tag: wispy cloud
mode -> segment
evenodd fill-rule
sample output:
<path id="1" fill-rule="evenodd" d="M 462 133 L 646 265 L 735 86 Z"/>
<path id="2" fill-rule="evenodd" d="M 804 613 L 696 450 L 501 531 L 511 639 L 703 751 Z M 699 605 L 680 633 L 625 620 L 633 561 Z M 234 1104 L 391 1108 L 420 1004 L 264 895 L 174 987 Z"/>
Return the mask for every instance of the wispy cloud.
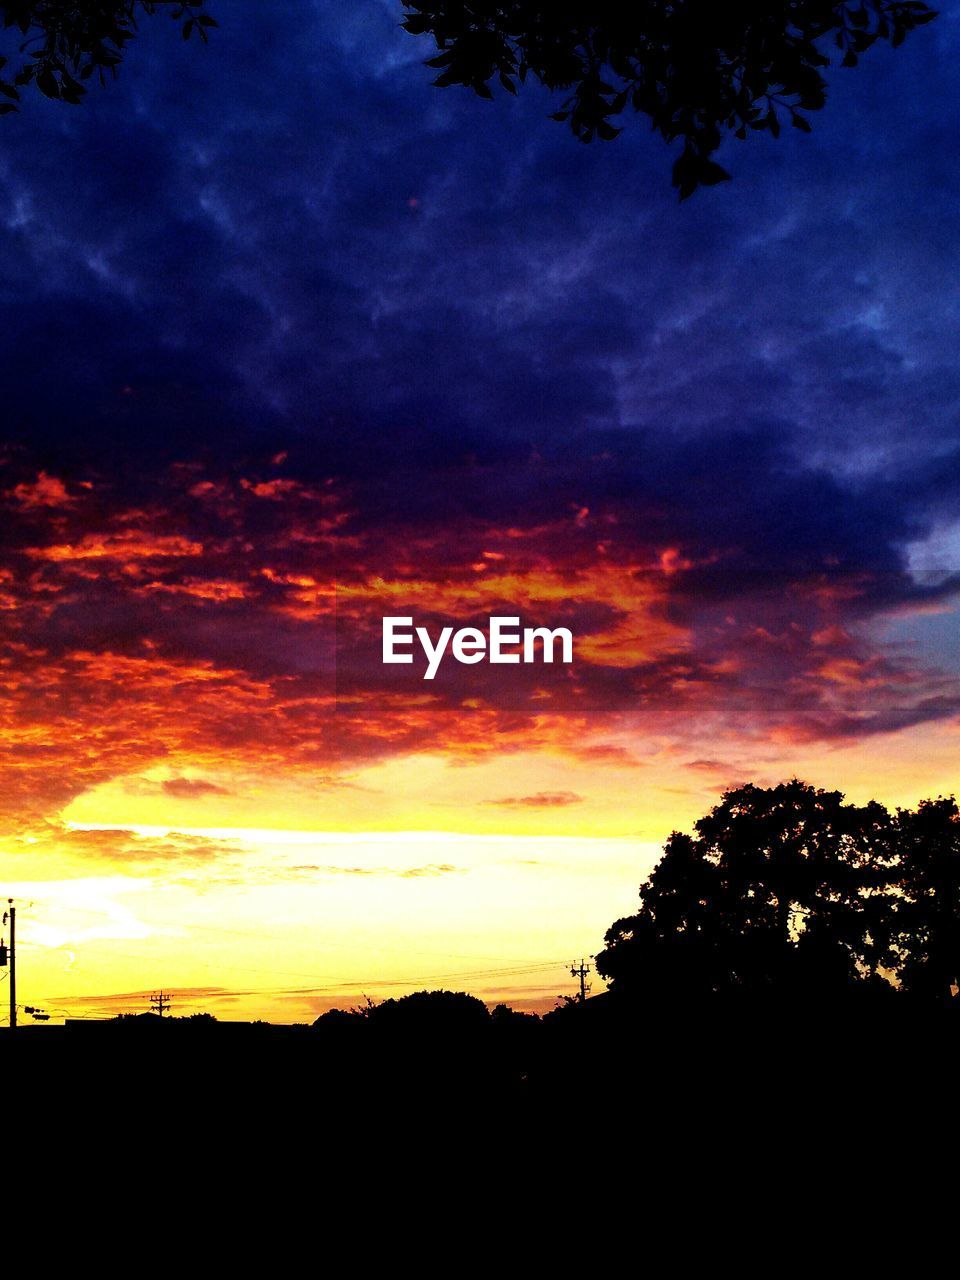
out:
<path id="1" fill-rule="evenodd" d="M 583 797 L 569 791 L 558 791 L 556 792 L 540 792 L 528 795 L 520 796 L 505 797 L 489 801 L 490 804 L 506 807 L 555 808 L 582 803 Z"/>

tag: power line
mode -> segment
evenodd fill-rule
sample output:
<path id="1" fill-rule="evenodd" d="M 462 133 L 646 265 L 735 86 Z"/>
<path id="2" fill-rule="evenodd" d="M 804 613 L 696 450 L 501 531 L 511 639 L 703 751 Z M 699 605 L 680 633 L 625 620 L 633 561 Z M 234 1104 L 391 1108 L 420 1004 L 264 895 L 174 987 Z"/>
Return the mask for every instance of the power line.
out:
<path id="1" fill-rule="evenodd" d="M 228 973 L 235 972 L 309 979 L 314 984 L 309 987 L 294 988 L 277 985 L 255 987 L 247 992 L 233 993 L 252 996 L 287 995 L 319 995 L 351 992 L 371 988 L 412 988 L 434 983 L 459 981 L 476 982 L 501 978 L 530 978 L 560 969 L 565 962 L 558 960 L 522 962 L 476 969 L 447 971 L 413 976 L 352 979 L 333 982 L 318 980 L 316 972 L 296 971 L 239 965 L 194 959 L 192 963 L 200 968 Z M 171 1007 L 170 992 L 160 989 L 148 997 L 151 1008 L 162 1017 Z M 589 987 L 584 981 L 591 968 L 581 959 L 579 967 L 570 968 L 571 975 L 580 979 L 580 1001 L 585 1000 Z M 214 926 L 192 925 L 188 928 L 245 937 L 246 931 L 218 928 Z M 110 947 L 110 956 L 143 961 L 144 955 L 116 951 Z M 195 1000 L 208 1004 L 219 997 L 218 991 L 198 997 L 196 992 L 191 992 Z M 78 997 L 77 1006 L 96 1009 L 100 1001 L 94 996 L 90 1004 Z M 414 954 L 452 955 L 448 953 L 410 952 Z M 60 1002 L 65 998 L 61 995 L 50 1002 Z M 131 1003 L 137 998 L 134 992 L 130 994 Z M 387 949 L 373 947 L 368 949 L 383 951 Z M 231 992 L 227 988 L 223 994 L 229 996 Z"/>
<path id="2" fill-rule="evenodd" d="M 465 971 L 460 970 L 420 975 L 410 978 L 370 978 L 343 980 L 336 983 L 320 983 L 316 990 L 332 990 L 360 985 L 412 985 L 421 982 L 461 979 L 476 979 L 501 976 L 521 976 L 525 974 L 556 969 L 565 966 L 565 961 L 555 959 Z M 222 971 L 287 976 L 316 980 L 316 970 L 311 972 L 235 965 L 213 961 L 192 960 L 199 967 Z M 131 953 L 112 951 L 112 955 L 121 958 L 142 961 L 144 956 Z M 284 990 L 278 987 L 265 990 Z"/>
<path id="3" fill-rule="evenodd" d="M 564 966 L 562 961 L 552 961 L 524 967 L 512 967 L 493 970 L 427 975 L 411 978 L 375 978 L 353 979 L 336 983 L 317 984 L 309 987 L 294 988 L 279 986 L 254 987 L 248 992 L 239 993 L 253 997 L 276 995 L 300 995 L 305 996 L 356 992 L 368 988 L 406 988 L 417 987 L 428 983 L 458 979 L 475 979 L 487 977 L 520 977 L 557 970 Z M 191 991 L 195 1003 L 209 1004 L 221 997 L 215 992 L 204 998 Z M 130 993 L 128 1004 L 133 1006 L 137 998 L 137 993 Z M 96 997 L 85 1008 L 97 1010 Z M 228 996 L 233 994 L 227 989 L 222 995 Z M 85 1002 L 78 1000 L 79 1007 L 84 1008 Z M 217 966 L 228 971 L 231 966 Z M 253 972 L 271 972 L 266 969 Z"/>

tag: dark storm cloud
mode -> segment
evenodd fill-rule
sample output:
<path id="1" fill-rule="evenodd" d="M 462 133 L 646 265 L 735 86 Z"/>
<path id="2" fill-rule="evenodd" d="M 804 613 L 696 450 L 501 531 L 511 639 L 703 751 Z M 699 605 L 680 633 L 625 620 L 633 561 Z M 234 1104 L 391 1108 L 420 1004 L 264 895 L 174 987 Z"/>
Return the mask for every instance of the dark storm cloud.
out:
<path id="1" fill-rule="evenodd" d="M 950 101 L 955 22 L 945 18 L 893 55 L 880 49 L 853 75 L 836 75 L 814 136 L 730 149 L 735 181 L 678 209 L 665 177 L 669 154 L 637 124 L 613 146 L 582 148 L 544 117 L 549 102 L 536 93 L 488 104 L 430 87 L 419 44 L 399 31 L 389 3 L 338 14 L 323 6 L 299 6 L 295 31 L 264 5 L 231 4 L 211 48 L 190 47 L 156 23 L 132 46 L 120 80 L 73 111 L 37 100 L 3 125 L 1 246 L 5 268 L 7 435 L 30 441 L 39 458 L 120 472 L 135 491 L 143 458 L 206 452 L 226 462 L 289 446 L 300 475 L 338 474 L 362 487 L 361 520 L 436 523 L 472 513 L 490 521 L 618 495 L 650 510 L 666 497 L 670 534 L 719 541 L 763 535 L 768 559 L 828 555 L 890 560 L 890 547 L 923 531 L 931 510 L 954 511 L 960 393 L 948 267 L 955 260 L 957 179 L 942 157 L 952 124 L 928 107 Z"/>

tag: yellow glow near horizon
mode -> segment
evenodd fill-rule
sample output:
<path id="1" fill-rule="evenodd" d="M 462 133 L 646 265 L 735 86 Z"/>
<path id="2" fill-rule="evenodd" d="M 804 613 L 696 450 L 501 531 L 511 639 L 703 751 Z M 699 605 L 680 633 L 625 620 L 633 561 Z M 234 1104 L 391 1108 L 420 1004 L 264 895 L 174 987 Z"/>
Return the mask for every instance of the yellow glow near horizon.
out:
<path id="1" fill-rule="evenodd" d="M 20 901 L 20 998 L 61 1016 L 143 1010 L 146 992 L 159 985 L 174 992 L 176 1012 L 211 1011 L 222 1017 L 309 1021 L 324 1009 L 438 985 L 469 990 L 491 1003 L 504 999 L 518 1007 L 549 1008 L 571 985 L 567 968 L 575 957 L 598 951 L 606 926 L 635 905 L 637 886 L 657 857 L 657 848 L 632 841 L 541 837 L 473 836 L 432 832 L 392 834 L 324 833 L 198 828 L 186 834 L 219 844 L 217 862 L 109 876 L 20 880 L 9 878 L 16 856 L 0 859 L 5 891 Z M 146 842 L 163 837 L 170 830 L 146 824 L 135 833 Z"/>
<path id="2" fill-rule="evenodd" d="M 21 903 L 20 998 L 62 1016 L 142 1010 L 151 988 L 173 990 L 176 1013 L 206 1010 L 225 1018 L 308 1021 L 324 1009 L 440 985 L 468 990 L 488 1001 L 544 1009 L 570 989 L 569 962 L 596 953 L 611 922 L 636 908 L 637 891 L 671 829 L 688 829 L 729 784 L 750 780 L 766 785 L 795 774 L 816 785 L 841 788 L 853 800 L 913 805 L 923 796 L 952 791 L 957 785 L 957 727 L 942 723 L 838 745 L 716 741 L 716 760 L 696 761 L 688 745 L 607 735 L 607 742 L 631 748 L 629 757 L 589 762 L 546 750 L 459 761 L 440 755 L 408 756 L 354 771 L 340 786 L 298 775 L 269 780 L 250 771 L 176 760 L 90 788 L 67 805 L 59 819 L 0 845 L 0 888 Z M 163 789 L 168 778 L 189 779 L 194 786 Z M 754 768 L 738 767 L 750 754 Z"/>

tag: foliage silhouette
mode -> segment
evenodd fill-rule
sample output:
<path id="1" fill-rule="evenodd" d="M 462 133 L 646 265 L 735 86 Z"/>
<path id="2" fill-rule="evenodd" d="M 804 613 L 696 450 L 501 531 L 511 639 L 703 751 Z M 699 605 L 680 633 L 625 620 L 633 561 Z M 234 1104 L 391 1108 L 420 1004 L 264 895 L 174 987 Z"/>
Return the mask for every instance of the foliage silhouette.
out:
<path id="1" fill-rule="evenodd" d="M 682 143 L 671 177 L 682 198 L 730 177 L 713 157 L 727 135 L 745 139 L 752 130 L 779 136 L 783 123 L 809 132 L 809 116 L 826 102 L 824 70 L 834 62 L 849 68 L 878 40 L 900 45 L 911 30 L 932 20 L 937 12 L 920 0 L 744 0 L 720 5 L 711 0 L 644 0 L 630 5 L 608 0 L 401 0 L 406 15 L 401 25 L 411 34 L 431 37 L 439 52 L 426 63 L 437 70 L 436 85 L 461 84 L 490 99 L 494 82 L 513 93 L 530 77 L 553 92 L 567 95 L 553 118 L 566 122 L 580 141 L 613 140 L 622 128 L 612 122 L 630 109 L 645 116 L 668 143 Z M 127 46 L 139 31 L 138 18 L 164 13 L 181 24 L 184 39 L 197 35 L 204 43 L 217 22 L 201 0 L 0 0 L 3 30 L 18 41 L 19 63 L 0 55 L 0 115 L 16 112 L 23 87 L 33 86 L 46 96 L 74 105 L 81 101 L 91 76 L 104 85 L 108 74 L 115 76 Z"/>
<path id="2" fill-rule="evenodd" d="M 894 901 L 896 941 L 902 956 L 898 975 L 906 992 L 931 1000 L 950 999 L 951 988 L 960 986 L 960 812 L 954 797 L 923 801 L 915 812 L 899 810 L 894 824 L 901 861 L 900 893 Z"/>
<path id="3" fill-rule="evenodd" d="M 442 990 L 424 990 L 396 999 L 388 999 L 365 1010 L 364 1015 L 375 1028 L 432 1036 L 438 1034 L 471 1034 L 486 1028 L 490 1015 L 485 1004 L 476 997 L 465 993 Z"/>
<path id="4" fill-rule="evenodd" d="M 85 82 L 95 76 L 103 86 L 108 74 L 115 77 L 127 45 L 138 33 L 138 18 L 163 13 L 180 23 L 184 40 L 196 35 L 205 43 L 217 20 L 203 11 L 205 0 L 172 0 L 165 3 L 160 0 L 0 0 L 0 18 L 5 35 L 17 38 L 19 63 L 11 69 L 9 57 L 0 56 L 0 114 L 16 112 L 22 88 L 33 86 L 44 96 L 77 106 L 87 91 Z"/>
<path id="5" fill-rule="evenodd" d="M 629 108 L 645 115 L 667 142 L 682 141 L 682 150 L 673 167 L 673 182 L 683 200 L 700 186 L 720 183 L 730 175 L 712 158 L 726 135 L 745 139 L 750 131 L 768 131 L 776 137 L 786 122 L 803 131 L 810 131 L 809 113 L 822 107 L 827 97 L 823 70 L 835 61 L 848 68 L 879 39 L 899 46 L 910 31 L 937 16 L 927 4 L 900 0 L 731 0 L 641 0 L 630 5 L 614 0 L 405 0 L 407 32 L 431 36 L 440 52 L 426 64 L 437 69 L 436 85 L 461 84 L 490 99 L 494 81 L 513 94 L 530 77 L 550 90 L 568 94 L 553 118 L 566 122 L 580 141 L 611 140 L 622 130 L 612 122 Z"/>
<path id="6" fill-rule="evenodd" d="M 748 785 L 726 792 L 719 804 L 695 824 L 695 835 L 671 834 L 662 858 L 641 889 L 640 911 L 611 925 L 596 966 L 614 994 L 663 1001 L 731 993 L 770 994 L 796 1001 L 828 1001 L 860 992 L 899 991 L 902 996 L 948 997 L 960 974 L 960 817 L 955 799 L 922 802 L 916 812 L 900 810 L 894 818 L 876 801 L 863 806 L 844 803 L 842 793 L 819 790 L 796 780 L 769 789 Z"/>

